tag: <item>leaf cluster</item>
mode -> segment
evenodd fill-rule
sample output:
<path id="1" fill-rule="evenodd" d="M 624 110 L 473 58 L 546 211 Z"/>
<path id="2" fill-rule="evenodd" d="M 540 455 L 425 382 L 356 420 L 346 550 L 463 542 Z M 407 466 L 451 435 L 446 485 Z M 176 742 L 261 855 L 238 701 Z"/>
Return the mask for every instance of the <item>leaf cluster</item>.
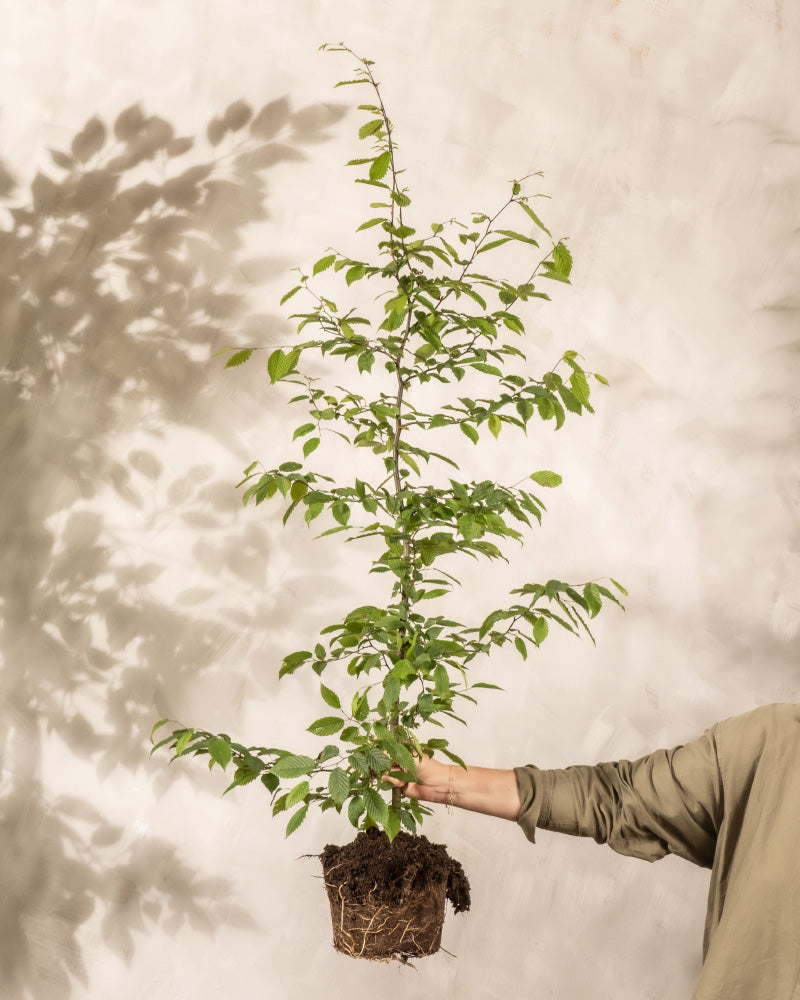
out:
<path id="1" fill-rule="evenodd" d="M 523 544 L 524 532 L 546 512 L 540 491 L 560 486 L 561 476 L 549 470 L 534 470 L 513 486 L 451 477 L 446 486 L 427 483 L 422 469 L 431 462 L 460 472 L 456 460 L 432 443 L 438 429 L 456 429 L 476 445 L 486 430 L 496 439 L 506 425 L 526 433 L 532 421 L 562 427 L 569 414 L 592 413 L 591 383 L 608 384 L 602 375 L 585 370 L 575 350 L 567 350 L 540 376 L 530 375 L 523 346 L 528 304 L 548 298 L 545 281 L 569 284 L 574 260 L 564 240 L 554 240 L 524 189 L 529 178 L 512 181 L 505 201 L 493 213 L 475 212 L 467 222 L 434 222 L 424 236 L 410 222 L 411 194 L 403 184 L 394 133 L 371 62 L 338 45 L 357 60 L 355 75 L 336 86 L 363 86 L 370 94 L 358 136 L 369 150 L 347 164 L 357 169 L 356 182 L 374 191 L 370 215 L 356 230 L 375 233 L 374 254 L 367 260 L 329 248 L 282 298 L 305 303 L 292 315 L 304 340 L 268 351 L 266 370 L 271 384 L 288 383 L 300 389 L 289 401 L 305 411 L 291 439 L 303 454 L 269 469 L 254 461 L 242 476 L 243 502 L 259 504 L 280 496 L 285 524 L 298 509 L 308 525 L 320 518 L 325 526 L 317 537 L 343 533 L 347 540 L 374 539 L 378 550 L 369 572 L 388 575 L 392 589 L 385 603 L 359 606 L 322 630 L 314 648 L 289 652 L 278 667 L 280 677 L 311 667 L 326 711 L 306 728 L 311 735 L 330 740 L 315 757 L 280 748 L 246 747 L 223 735 L 182 727 L 155 745 L 171 747 L 175 757 L 208 755 L 210 767 L 234 768 L 230 789 L 259 779 L 272 796 L 273 814 L 289 811 L 287 836 L 300 826 L 312 805 L 345 813 L 355 827 L 379 826 L 393 839 L 402 826 L 414 833 L 429 810 L 417 801 L 403 802 L 386 775 L 413 781 L 416 755 L 441 753 L 463 767 L 444 737 L 422 738 L 430 726 L 442 728 L 448 720 L 466 724 L 459 712 L 463 701 L 475 703 L 477 691 L 498 686 L 470 678 L 473 660 L 511 642 L 523 660 L 547 638 L 552 627 L 593 638 L 589 623 L 607 602 L 619 604 L 620 583 L 528 582 L 511 592 L 520 599 L 471 626 L 426 611 L 426 602 L 447 596 L 460 582 L 446 566 L 454 556 L 507 560 L 502 547 L 509 540 Z M 330 434 L 375 455 L 375 476 L 342 483 L 309 467 L 309 460 Z M 302 370 L 305 353 L 337 362 L 347 374 L 373 376 L 371 393 L 343 385 L 323 386 Z M 372 292 L 373 309 L 336 303 L 314 280 L 326 273 L 343 280 L 345 294 L 356 286 Z M 431 413 L 417 407 L 415 392 L 430 382 L 453 386 L 447 401 Z M 490 266 L 501 246 L 513 245 L 522 274 L 512 278 Z M 229 351 L 228 368 L 248 362 L 259 348 Z M 480 395 L 459 394 L 461 383 L 487 386 Z"/>

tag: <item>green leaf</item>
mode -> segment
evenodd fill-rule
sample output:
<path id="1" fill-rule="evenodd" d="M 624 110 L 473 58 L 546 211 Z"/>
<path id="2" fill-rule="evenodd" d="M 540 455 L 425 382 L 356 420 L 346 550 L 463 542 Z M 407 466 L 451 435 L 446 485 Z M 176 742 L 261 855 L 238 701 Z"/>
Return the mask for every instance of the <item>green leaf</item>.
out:
<path id="1" fill-rule="evenodd" d="M 151 730 L 150 737 L 150 742 L 153 743 L 153 737 L 156 731 L 165 725 L 170 721 L 168 718 L 163 718 L 165 719 L 158 720 L 153 726 Z"/>
<path id="2" fill-rule="evenodd" d="M 310 786 L 308 781 L 304 780 L 294 787 L 288 794 L 285 807 L 290 808 L 303 800 L 310 790 Z"/>
<path id="3" fill-rule="evenodd" d="M 602 598 L 600 590 L 597 584 L 592 582 L 585 585 L 583 592 L 583 596 L 588 608 L 591 619 L 597 616 L 602 607 Z"/>
<path id="4" fill-rule="evenodd" d="M 511 239 L 515 240 L 537 247 L 539 246 L 538 242 L 532 238 L 519 233 L 515 231 L 500 229 L 496 231 Z"/>
<path id="5" fill-rule="evenodd" d="M 365 230 L 379 224 L 386 222 L 386 219 L 383 217 L 377 217 L 369 220 L 363 223 L 357 227 L 356 232 L 360 231 Z"/>
<path id="6" fill-rule="evenodd" d="M 570 275 L 573 263 L 572 255 L 568 248 L 562 243 L 558 243 L 554 248 L 553 253 L 553 260 L 555 268 L 560 274 L 566 277 Z"/>
<path id="7" fill-rule="evenodd" d="M 376 134 L 382 129 L 384 124 L 383 119 L 378 118 L 364 124 L 358 131 L 358 138 L 362 140 Z"/>
<path id="8" fill-rule="evenodd" d="M 303 286 L 301 285 L 296 285 L 282 297 L 280 301 L 280 305 L 282 305 L 295 295 Z"/>
<path id="9" fill-rule="evenodd" d="M 337 804 L 341 806 L 347 798 L 350 793 L 350 778 L 346 771 L 337 767 L 330 773 L 328 783 L 328 789 L 331 796 Z"/>
<path id="10" fill-rule="evenodd" d="M 360 796 L 356 796 L 350 800 L 348 807 L 348 818 L 350 822 L 354 827 L 358 826 L 359 820 L 365 809 L 365 805 L 363 800 Z"/>
<path id="11" fill-rule="evenodd" d="M 589 385 L 585 373 L 580 369 L 575 369 L 570 376 L 570 386 L 573 393 L 581 404 L 586 405 L 589 403 L 590 393 Z"/>
<path id="12" fill-rule="evenodd" d="M 356 264 L 350 267 L 347 271 L 345 275 L 346 282 L 348 286 L 364 277 L 366 273 L 366 266 Z"/>
<path id="13" fill-rule="evenodd" d="M 293 673 L 300 665 L 308 660 L 312 657 L 312 652 L 303 650 L 294 652 L 285 657 L 279 670 L 279 678 L 287 674 Z"/>
<path id="14" fill-rule="evenodd" d="M 332 266 L 336 259 L 336 254 L 330 254 L 321 258 L 314 264 L 312 274 L 316 275 L 329 268 Z"/>
<path id="15" fill-rule="evenodd" d="M 289 778 L 300 777 L 311 773 L 315 767 L 315 762 L 312 758 L 302 755 L 287 754 L 281 757 L 275 762 L 271 768 L 271 773 L 281 778 Z"/>
<path id="16" fill-rule="evenodd" d="M 538 617 L 534 623 L 532 631 L 534 640 L 537 646 L 541 644 L 546 638 L 549 632 L 549 627 L 546 619 L 542 617 Z"/>
<path id="17" fill-rule="evenodd" d="M 400 830 L 401 822 L 400 817 L 398 812 L 390 808 L 386 819 L 383 824 L 384 829 L 390 842 L 392 842 Z"/>
<path id="18" fill-rule="evenodd" d="M 389 168 L 391 161 L 391 155 L 389 151 L 385 151 L 375 158 L 369 170 L 369 176 L 371 180 L 379 180 L 385 176 Z"/>
<path id="19" fill-rule="evenodd" d="M 413 755 L 407 748 L 397 741 L 392 738 L 386 738 L 382 742 L 392 761 L 400 766 L 409 773 L 414 774 L 416 766 Z"/>
<path id="20" fill-rule="evenodd" d="M 499 416 L 495 413 L 490 413 L 488 420 L 488 426 L 490 431 L 496 439 L 500 432 L 502 426 L 502 422 Z"/>
<path id="21" fill-rule="evenodd" d="M 361 353 L 358 358 L 358 368 L 360 372 L 366 371 L 370 373 L 376 357 L 372 351 L 366 350 Z"/>
<path id="22" fill-rule="evenodd" d="M 230 741 L 222 737 L 212 737 L 206 742 L 210 757 L 224 769 L 226 768 L 232 757 L 232 750 Z"/>
<path id="23" fill-rule="evenodd" d="M 306 435 L 315 429 L 316 423 L 310 422 L 302 425 L 295 429 L 292 440 L 295 441 L 298 437 Z"/>
<path id="24" fill-rule="evenodd" d="M 321 695 L 324 701 L 331 707 L 337 709 L 341 709 L 341 703 L 337 694 L 323 684 L 321 684 L 320 689 Z"/>
<path id="25" fill-rule="evenodd" d="M 391 759 L 381 748 L 372 746 L 367 752 L 366 755 L 367 764 L 370 770 L 382 774 L 389 770 L 391 766 Z"/>
<path id="26" fill-rule="evenodd" d="M 567 389 L 565 385 L 560 385 L 557 390 L 568 411 L 580 414 L 582 408 L 580 402 L 571 390 Z"/>
<path id="27" fill-rule="evenodd" d="M 520 654 L 524 661 L 527 659 L 527 647 L 525 642 L 520 636 L 516 636 L 514 640 L 514 644 L 517 650 Z"/>
<path id="28" fill-rule="evenodd" d="M 471 425 L 465 422 L 461 422 L 459 425 L 461 430 L 473 443 L 477 444 L 479 439 L 478 431 Z"/>
<path id="29" fill-rule="evenodd" d="M 306 730 L 317 736 L 328 736 L 333 734 L 342 729 L 344 723 L 340 717 L 332 716 L 328 716 L 315 720 Z"/>
<path id="30" fill-rule="evenodd" d="M 279 779 L 277 776 L 270 773 L 266 773 L 261 776 L 262 783 L 270 793 L 274 793 L 279 788 Z"/>
<path id="31" fill-rule="evenodd" d="M 383 825 L 386 823 L 389 810 L 386 802 L 382 796 L 372 788 L 367 788 L 364 792 L 364 801 L 367 814 L 376 824 Z"/>
<path id="32" fill-rule="evenodd" d="M 293 833 L 303 822 L 308 812 L 308 804 L 304 805 L 293 814 L 288 823 L 286 829 L 286 835 L 287 837 Z"/>
<path id="33" fill-rule="evenodd" d="M 182 755 L 185 750 L 194 737 L 194 729 L 188 729 L 183 731 L 182 735 L 177 739 L 175 747 L 175 755 L 178 756 Z"/>
<path id="34" fill-rule="evenodd" d="M 553 236 L 530 206 L 526 203 L 522 201 L 517 202 L 517 203 L 536 225 L 545 232 L 549 236 Z"/>
<path id="35" fill-rule="evenodd" d="M 302 481 L 296 481 L 291 485 L 290 494 L 292 501 L 297 502 L 308 492 L 308 484 Z"/>
<path id="36" fill-rule="evenodd" d="M 542 470 L 531 474 L 530 478 L 542 487 L 558 487 L 563 481 L 562 477 L 558 474 L 554 472 L 546 470 Z"/>
<path id="37" fill-rule="evenodd" d="M 300 355 L 300 349 L 296 348 L 287 354 L 282 349 L 277 349 L 270 354 L 267 363 L 267 369 L 272 385 L 292 372 Z"/>
<path id="38" fill-rule="evenodd" d="M 389 675 L 383 682 L 384 691 L 382 698 L 383 704 L 388 708 L 395 704 L 399 698 L 400 688 L 400 680 L 395 676 Z"/>
<path id="39" fill-rule="evenodd" d="M 628 592 L 623 585 L 614 579 L 610 578 L 611 582 L 623 595 L 627 596 Z"/>
<path id="40" fill-rule="evenodd" d="M 255 350 L 251 348 L 248 348 L 238 351 L 229 357 L 225 365 L 225 368 L 231 368 L 242 364 L 249 360 Z"/>
<path id="41" fill-rule="evenodd" d="M 342 525 L 347 525 L 350 515 L 350 506 L 344 501 L 338 500 L 333 503 L 331 509 L 332 515 L 337 522 Z"/>
<path id="42" fill-rule="evenodd" d="M 606 386 L 610 385 L 608 381 L 604 376 L 594 372 L 594 378 L 600 383 Z"/>
<path id="43" fill-rule="evenodd" d="M 303 456 L 306 458 L 320 445 L 320 437 L 314 437 L 306 441 L 303 446 Z"/>

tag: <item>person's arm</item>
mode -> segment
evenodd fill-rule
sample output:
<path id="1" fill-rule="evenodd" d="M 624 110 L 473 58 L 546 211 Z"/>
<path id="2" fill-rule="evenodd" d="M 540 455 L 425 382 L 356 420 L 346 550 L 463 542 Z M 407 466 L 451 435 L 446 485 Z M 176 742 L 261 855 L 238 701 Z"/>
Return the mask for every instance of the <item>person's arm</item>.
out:
<path id="1" fill-rule="evenodd" d="M 514 770 L 495 769 L 469 766 L 466 771 L 458 765 L 447 765 L 427 756 L 417 761 L 417 781 L 405 783 L 393 782 L 399 784 L 404 794 L 422 801 L 454 806 L 471 811 L 515 821 L 519 818 L 521 804 L 518 785 Z"/>
<path id="2" fill-rule="evenodd" d="M 694 741 L 668 750 L 659 750 L 634 761 L 623 760 L 587 766 L 575 766 L 560 770 L 541 771 L 531 765 L 515 769 L 523 802 L 529 807 L 522 810 L 519 822 L 529 839 L 533 841 L 534 827 L 594 839 L 623 854 L 654 862 L 670 852 L 703 867 L 711 867 L 723 811 L 723 785 L 714 729 Z"/>
<path id="3" fill-rule="evenodd" d="M 660 750 L 633 762 L 625 760 L 588 766 L 575 766 L 560 770 L 541 770 L 532 765 L 506 770 L 472 767 L 465 770 L 426 757 L 417 762 L 417 781 L 400 785 L 405 794 L 428 802 L 441 803 L 517 821 L 532 842 L 537 828 L 593 838 L 620 853 L 652 861 L 673 853 L 704 867 L 711 867 L 723 805 L 723 788 L 713 729 L 694 742 L 668 750 Z"/>

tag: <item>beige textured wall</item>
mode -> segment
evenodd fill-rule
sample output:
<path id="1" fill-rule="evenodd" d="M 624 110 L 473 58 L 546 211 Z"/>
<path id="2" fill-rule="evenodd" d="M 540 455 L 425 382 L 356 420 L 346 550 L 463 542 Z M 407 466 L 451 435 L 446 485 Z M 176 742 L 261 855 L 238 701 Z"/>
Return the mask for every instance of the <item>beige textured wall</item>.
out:
<path id="1" fill-rule="evenodd" d="M 628 611 L 599 619 L 596 647 L 555 637 L 528 663 L 499 655 L 483 670 L 506 687 L 451 738 L 472 763 L 554 766 L 636 755 L 693 737 L 715 720 L 773 700 L 799 700 L 798 225 L 800 125 L 797 6 L 780 0 L 608 0 L 340 2 L 317 0 L 8 0 L 0 6 L 1 340 L 0 612 L 4 623 L 0 723 L 0 993 L 2 998 L 365 998 L 537 996 L 669 1000 L 687 998 L 698 969 L 707 875 L 671 857 L 652 867 L 585 842 L 543 834 L 534 849 L 510 823 L 439 812 L 424 829 L 463 862 L 473 882 L 473 912 L 446 922 L 444 952 L 412 970 L 356 963 L 333 954 L 316 862 L 295 859 L 351 834 L 336 816 L 314 817 L 288 842 L 256 788 L 219 800 L 219 775 L 147 758 L 147 732 L 161 714 L 238 734 L 246 741 L 288 743 L 314 706 L 312 682 L 300 674 L 277 685 L 275 664 L 370 592 L 337 544 L 311 543 L 301 526 L 282 532 L 278 510 L 242 509 L 232 485 L 251 458 L 271 460 L 289 415 L 255 365 L 224 373 L 209 351 L 226 343 L 283 343 L 292 333 L 277 304 L 293 265 L 312 262 L 330 242 L 344 247 L 364 200 L 341 165 L 353 152 L 355 117 L 339 105 L 353 93 L 330 88 L 349 68 L 343 58 L 317 54 L 319 43 L 342 40 L 377 61 L 422 222 L 493 205 L 508 177 L 542 169 L 551 225 L 572 240 L 575 284 L 530 317 L 532 361 L 573 346 L 612 381 L 591 419 L 461 452 L 466 475 L 519 478 L 532 468 L 555 468 L 565 476 L 543 527 L 506 570 L 472 577 L 458 609 L 468 621 L 524 578 L 616 576 L 630 589 Z M 184 184 L 161 222 L 108 210 L 107 176 L 98 169 L 64 210 L 66 175 L 51 160 L 95 114 L 108 124 L 134 103 L 198 142 L 180 163 L 207 164 L 215 156 L 203 137 L 209 119 L 240 98 L 270 111 L 280 149 L 259 143 L 235 166 L 226 139 L 213 196 L 197 204 Z M 181 168 L 155 161 L 127 171 L 125 184 L 161 183 Z"/>

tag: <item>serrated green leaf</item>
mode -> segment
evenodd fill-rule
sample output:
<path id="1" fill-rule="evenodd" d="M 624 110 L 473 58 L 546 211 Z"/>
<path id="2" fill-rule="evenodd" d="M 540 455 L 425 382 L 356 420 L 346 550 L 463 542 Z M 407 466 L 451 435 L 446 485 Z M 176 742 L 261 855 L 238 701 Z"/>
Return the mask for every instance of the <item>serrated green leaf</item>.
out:
<path id="1" fill-rule="evenodd" d="M 488 420 L 488 426 L 490 431 L 496 439 L 497 438 L 502 427 L 502 422 L 499 416 L 495 413 L 490 413 Z"/>
<path id="2" fill-rule="evenodd" d="M 366 759 L 368 767 L 371 771 L 381 774 L 385 773 L 391 766 L 391 761 L 388 755 L 382 749 L 373 746 L 368 749 L 366 753 Z"/>
<path id="3" fill-rule="evenodd" d="M 542 487 L 556 487 L 562 484 L 563 480 L 559 474 L 548 470 L 542 470 L 531 474 L 530 478 Z"/>
<path id="4" fill-rule="evenodd" d="M 340 731 L 344 724 L 343 720 L 339 717 L 333 716 L 328 716 L 315 720 L 306 730 L 317 736 L 328 736 Z"/>
<path id="5" fill-rule="evenodd" d="M 527 647 L 525 642 L 520 636 L 516 636 L 514 640 L 514 644 L 517 650 L 520 654 L 523 660 L 527 659 L 528 652 L 527 651 Z"/>
<path id="6" fill-rule="evenodd" d="M 270 793 L 274 793 L 279 786 L 279 779 L 277 776 L 270 773 L 266 773 L 261 776 L 262 783 Z"/>
<path id="7" fill-rule="evenodd" d="M 336 259 L 336 254 L 330 254 L 319 259 L 313 266 L 312 274 L 316 275 L 326 270 L 332 266 Z"/>
<path id="8" fill-rule="evenodd" d="M 312 657 L 312 652 L 303 650 L 294 652 L 285 657 L 279 670 L 279 678 L 287 674 L 293 673 L 298 667 Z"/>
<path id="9" fill-rule="evenodd" d="M 346 771 L 341 768 L 336 768 L 329 774 L 328 789 L 331 796 L 338 805 L 342 805 L 347 798 L 350 792 L 350 778 Z"/>
<path id="10" fill-rule="evenodd" d="M 164 718 L 157 721 L 153 726 L 151 730 L 150 737 L 150 742 L 153 743 L 153 737 L 156 731 L 165 725 L 170 721 L 168 718 Z"/>
<path id="11" fill-rule="evenodd" d="M 500 233 L 508 238 L 537 247 L 539 246 L 538 242 L 532 238 L 511 230 L 498 229 L 497 232 Z"/>
<path id="12" fill-rule="evenodd" d="M 304 805 L 293 814 L 288 823 L 286 829 L 286 835 L 287 837 L 297 830 L 304 820 L 308 811 L 308 804 Z"/>
<path id="13" fill-rule="evenodd" d="M 280 301 L 280 305 L 282 305 L 295 295 L 302 287 L 302 285 L 296 285 L 282 297 Z"/>
<path id="14" fill-rule="evenodd" d="M 361 816 L 364 812 L 365 806 L 363 799 L 359 796 L 354 796 L 348 805 L 348 818 L 351 824 L 355 827 L 357 827 Z"/>
<path id="15" fill-rule="evenodd" d="M 383 127 L 384 123 L 382 119 L 378 118 L 368 122 L 359 128 L 358 133 L 358 138 L 362 140 L 378 133 Z"/>
<path id="16" fill-rule="evenodd" d="M 477 444 L 479 439 L 478 431 L 471 425 L 465 422 L 461 422 L 459 425 L 461 430 L 473 443 Z"/>
<path id="17" fill-rule="evenodd" d="M 337 500 L 332 504 L 331 511 L 333 517 L 341 525 L 346 526 L 350 517 L 350 507 L 345 501 Z"/>
<path id="18" fill-rule="evenodd" d="M 360 231 L 365 230 L 379 224 L 386 222 L 386 219 L 383 217 L 377 217 L 369 220 L 363 223 L 357 227 L 356 232 Z"/>
<path id="19" fill-rule="evenodd" d="M 312 422 L 308 422 L 296 428 L 293 434 L 292 441 L 311 432 L 316 428 L 316 424 Z"/>
<path id="20" fill-rule="evenodd" d="M 416 766 L 413 755 L 407 748 L 397 741 L 390 737 L 384 740 L 382 744 L 385 748 L 392 761 L 411 774 L 415 773 Z"/>
<path id="21" fill-rule="evenodd" d="M 517 203 L 533 222 L 549 236 L 551 236 L 550 232 L 530 206 L 526 202 L 518 201 Z"/>
<path id="22" fill-rule="evenodd" d="M 210 757 L 224 769 L 226 768 L 232 757 L 232 750 L 230 741 L 222 737 L 212 737 L 207 742 L 207 746 Z"/>
<path id="23" fill-rule="evenodd" d="M 554 248 L 553 253 L 553 260 L 555 268 L 559 273 L 565 277 L 569 277 L 572 269 L 573 261 L 571 253 L 567 247 L 562 243 L 558 243 Z"/>
<path id="24" fill-rule="evenodd" d="M 375 360 L 375 354 L 371 351 L 367 350 L 358 355 L 358 368 L 360 372 L 370 372 Z"/>
<path id="25" fill-rule="evenodd" d="M 320 445 L 320 437 L 315 437 L 307 440 L 303 446 L 303 456 L 306 458 Z"/>
<path id="26" fill-rule="evenodd" d="M 399 813 L 393 809 L 389 808 L 387 817 L 383 824 L 383 827 L 387 835 L 390 844 L 400 831 L 401 822 Z"/>
<path id="27" fill-rule="evenodd" d="M 590 617 L 593 618 L 598 614 L 602 607 L 602 598 L 600 590 L 597 584 L 592 582 L 585 585 L 583 592 L 583 597 L 587 604 Z"/>
<path id="28" fill-rule="evenodd" d="M 341 709 L 341 702 L 337 694 L 322 683 L 320 686 L 321 695 L 324 701 L 331 707 L 337 709 Z"/>
<path id="29" fill-rule="evenodd" d="M 367 788 L 364 792 L 364 802 L 367 814 L 376 824 L 383 826 L 387 819 L 389 810 L 385 800 L 378 792 L 371 788 Z"/>
<path id="30" fill-rule="evenodd" d="M 225 368 L 229 368 L 238 366 L 248 361 L 254 352 L 254 349 L 249 348 L 238 351 L 229 357 L 225 364 Z"/>
<path id="31" fill-rule="evenodd" d="M 535 643 L 539 645 L 545 640 L 549 632 L 549 627 L 546 619 L 542 617 L 538 617 L 533 625 L 532 632 Z"/>
<path id="32" fill-rule="evenodd" d="M 285 807 L 290 808 L 303 800 L 310 790 L 310 786 L 308 781 L 304 780 L 294 787 L 288 794 Z"/>
<path id="33" fill-rule="evenodd" d="M 627 596 L 628 592 L 623 585 L 614 579 L 610 578 L 611 582 L 623 595 Z"/>
<path id="34" fill-rule="evenodd" d="M 289 778 L 300 777 L 311 773 L 315 767 L 315 761 L 308 756 L 302 755 L 287 754 L 281 757 L 275 762 L 271 768 L 271 773 L 280 778 Z"/>
<path id="35" fill-rule="evenodd" d="M 385 176 L 389 168 L 391 161 L 391 155 L 389 151 L 385 151 L 375 158 L 369 170 L 369 176 L 371 180 L 380 180 Z"/>
<path id="36" fill-rule="evenodd" d="M 308 487 L 307 483 L 300 481 L 296 481 L 291 485 L 290 494 L 292 501 L 297 502 L 308 492 Z"/>
<path id="37" fill-rule="evenodd" d="M 604 376 L 594 372 L 594 378 L 600 383 L 606 386 L 610 385 L 608 381 Z"/>
<path id="38" fill-rule="evenodd" d="M 400 689 L 400 680 L 395 676 L 390 675 L 383 681 L 383 693 L 382 700 L 385 706 L 389 708 L 396 703 L 399 697 Z"/>
<path id="39" fill-rule="evenodd" d="M 581 404 L 586 405 L 589 403 L 590 395 L 589 385 L 585 373 L 580 369 L 575 369 L 570 376 L 570 385 L 572 392 Z"/>
<path id="40" fill-rule="evenodd" d="M 193 738 L 195 734 L 193 729 L 188 729 L 183 731 L 182 735 L 177 739 L 175 747 L 175 755 L 178 756 L 182 755 Z"/>

